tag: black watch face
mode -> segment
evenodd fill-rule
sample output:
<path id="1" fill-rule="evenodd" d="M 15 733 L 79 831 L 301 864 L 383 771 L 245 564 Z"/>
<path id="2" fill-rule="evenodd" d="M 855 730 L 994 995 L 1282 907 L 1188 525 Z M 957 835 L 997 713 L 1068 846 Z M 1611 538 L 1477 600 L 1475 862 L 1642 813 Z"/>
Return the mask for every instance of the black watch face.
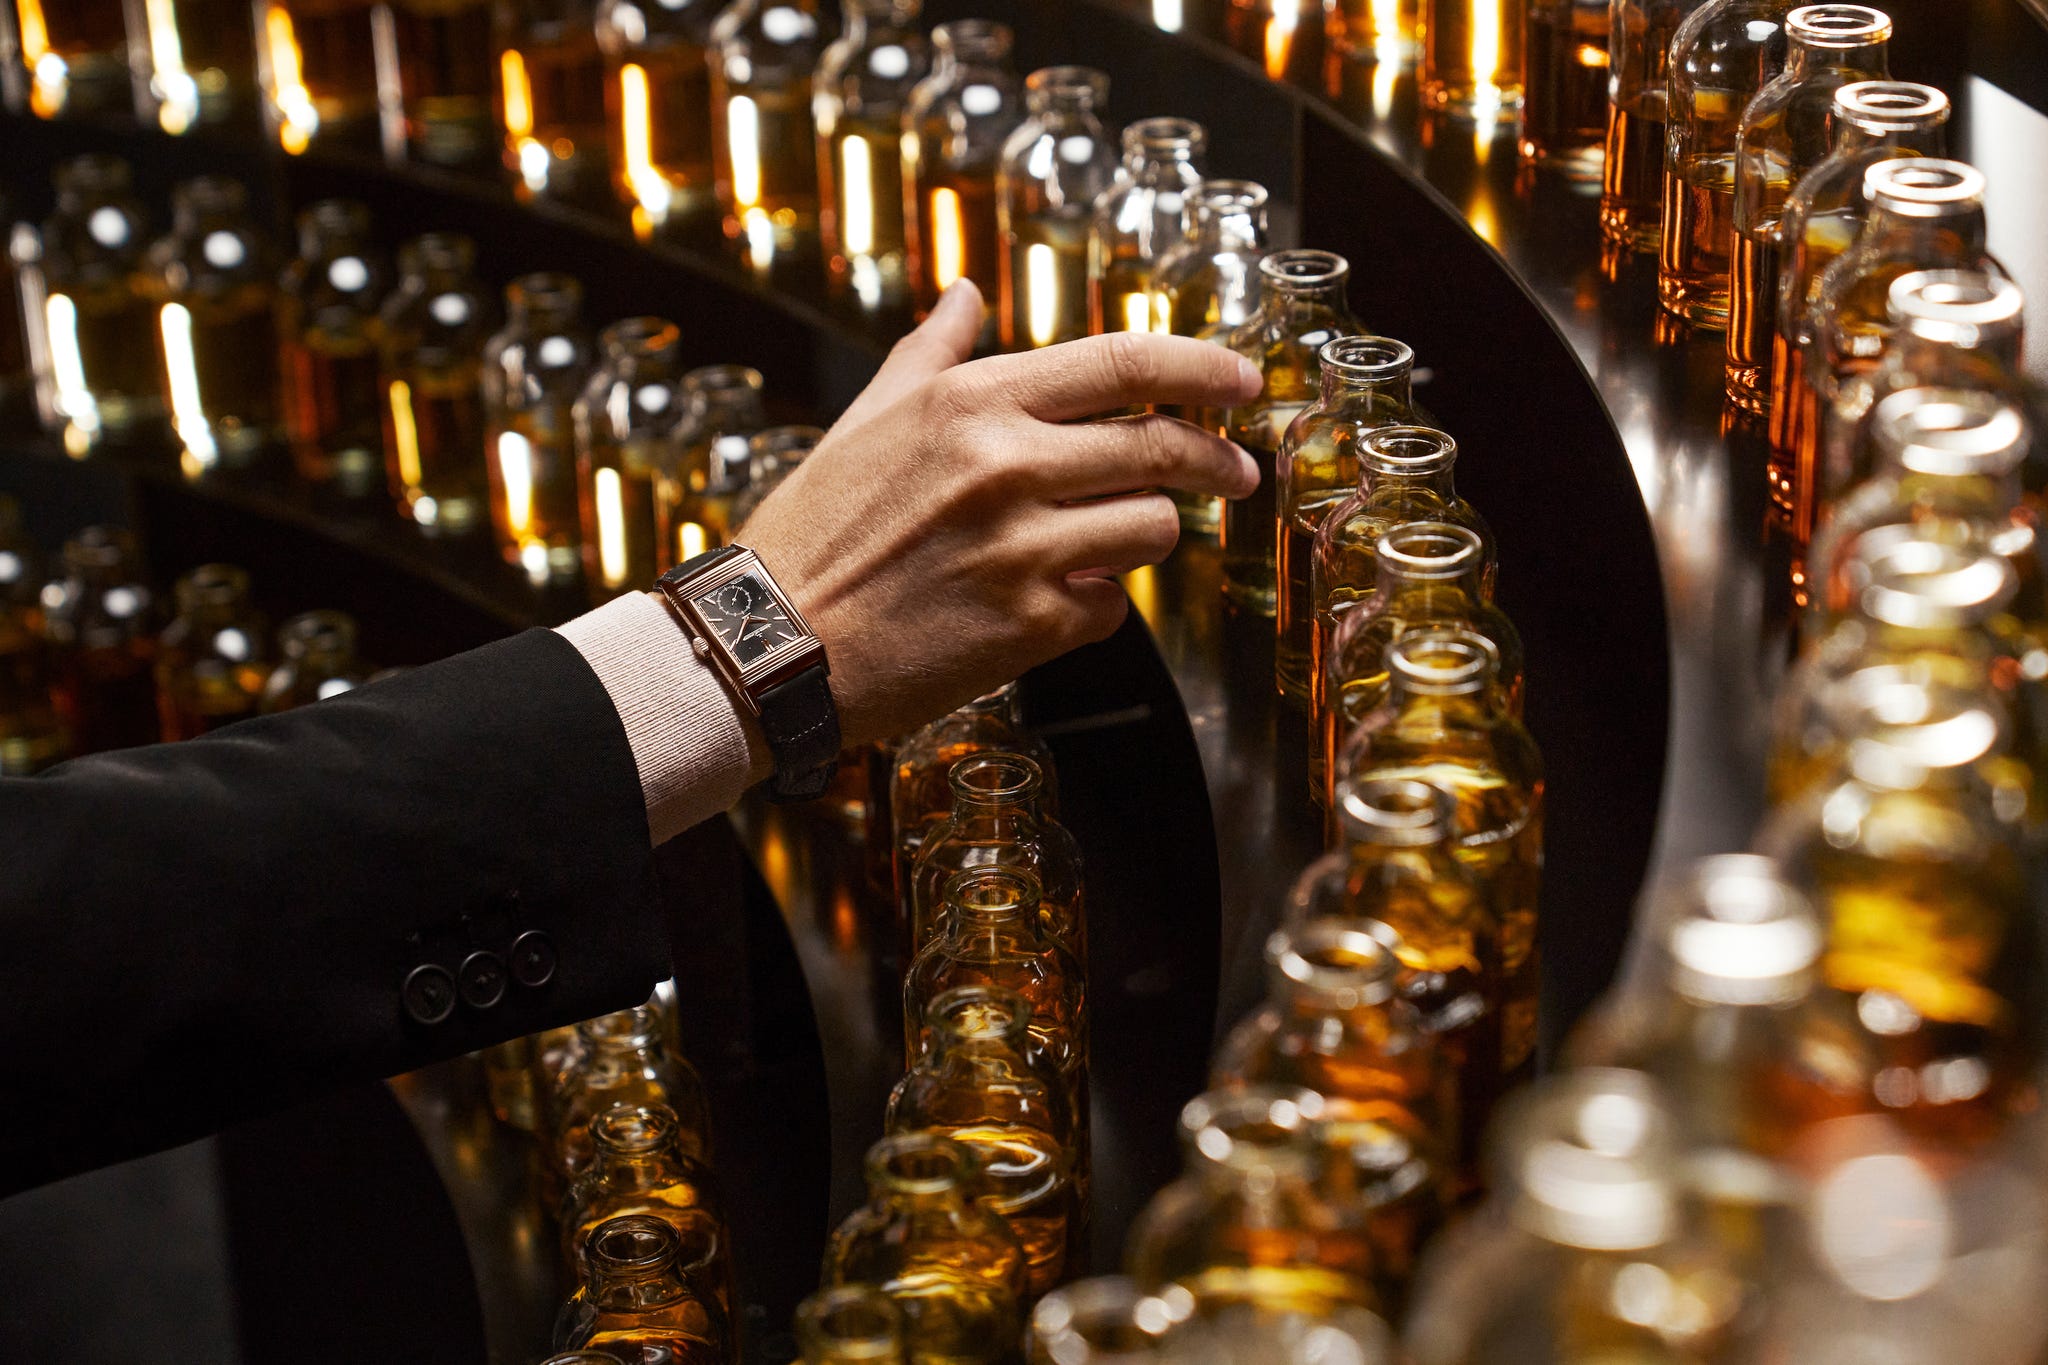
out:
<path id="1" fill-rule="evenodd" d="M 779 646 L 798 639 L 798 631 L 779 602 L 755 576 L 745 575 L 694 599 L 697 608 L 720 641 L 741 665 L 747 665 Z"/>

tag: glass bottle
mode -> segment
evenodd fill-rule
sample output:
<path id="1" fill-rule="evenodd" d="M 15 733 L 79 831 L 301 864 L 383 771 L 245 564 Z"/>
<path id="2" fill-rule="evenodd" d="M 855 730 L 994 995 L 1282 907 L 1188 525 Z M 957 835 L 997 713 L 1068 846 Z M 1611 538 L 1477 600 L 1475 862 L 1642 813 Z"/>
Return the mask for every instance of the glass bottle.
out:
<path id="1" fill-rule="evenodd" d="M 1075 1280 L 1043 1296 L 1032 1310 L 1028 1333 L 1029 1365 L 1137 1365 L 1141 1361 L 1179 1359 L 1169 1344 L 1184 1315 L 1183 1305 L 1174 1299 L 1143 1293 L 1128 1277 L 1111 1275 Z"/>
<path id="2" fill-rule="evenodd" d="M 885 1137 L 868 1150 L 866 1162 L 868 1202 L 841 1222 L 828 1241 L 821 1280 L 824 1286 L 867 1285 L 880 1289 L 901 1310 L 905 1359 L 911 1362 L 956 1362 L 960 1365 L 998 1365 L 1015 1351 L 1026 1281 L 1025 1253 L 1003 1219 L 981 1204 L 973 1159 L 962 1145 L 937 1133 L 907 1133 Z"/>
<path id="3" fill-rule="evenodd" d="M 804 1365 L 910 1365 L 904 1353 L 903 1315 L 889 1295 L 870 1285 L 852 1284 L 817 1291 L 797 1305 L 795 1327 Z"/>
<path id="4" fill-rule="evenodd" d="M 484 1075 L 487 1099 L 493 1118 L 498 1122 L 529 1134 L 535 1130 L 535 1098 L 533 1080 L 534 1035 L 524 1035 L 488 1047 L 475 1054 Z"/>
<path id="5" fill-rule="evenodd" d="M 605 328 L 600 337 L 601 360 L 573 407 L 581 514 L 583 573 L 594 604 L 626 592 L 650 588 L 658 571 L 655 483 L 660 470 L 674 461 L 678 415 L 679 332 L 674 324 L 656 316 L 624 319 Z"/>
<path id="6" fill-rule="evenodd" d="M 146 245 L 144 211 L 132 196 L 130 166 L 111 155 L 87 155 L 63 161 L 55 170 L 57 209 L 42 229 L 42 271 L 46 292 L 44 325 L 54 383 L 54 409 L 63 424 L 61 435 L 67 451 L 79 456 L 109 436 L 119 438 L 162 414 L 154 311 L 139 287 Z"/>
<path id="7" fill-rule="evenodd" d="M 71 738 L 73 753 L 84 754 L 156 742 L 159 730 L 153 678 L 157 609 L 132 538 L 124 531 L 89 526 L 63 545 L 62 576 L 42 588 L 42 627 L 47 644 L 54 704 Z"/>
<path id="8" fill-rule="evenodd" d="M 778 260 L 815 244 L 818 232 L 819 195 L 812 115 L 812 77 L 825 45 L 814 0 L 733 0 L 713 23 L 710 70 L 715 188 L 725 237 L 739 246 L 747 263 L 757 272 L 769 272 Z"/>
<path id="9" fill-rule="evenodd" d="M 1609 84 L 1609 48 L 1612 6 L 1600 0 L 1528 0 L 1524 49 L 1527 68 L 1518 150 L 1524 162 L 1561 172 L 1568 180 L 1592 185 L 1601 180 Z"/>
<path id="10" fill-rule="evenodd" d="M 1186 1165 L 1182 1177 L 1155 1195 L 1131 1227 L 1125 1252 L 1129 1274 L 1142 1290 L 1156 1294 L 1176 1289 L 1192 1295 L 1196 1317 L 1223 1316 L 1246 1308 L 1260 1317 L 1324 1317 L 1355 1309 L 1378 1310 L 1378 1255 L 1361 1209 L 1328 1198 L 1321 1187 L 1329 1142 L 1323 1130 L 1324 1100 L 1313 1091 L 1278 1085 L 1258 1085 L 1200 1095 L 1182 1108 L 1180 1130 Z"/>
<path id="11" fill-rule="evenodd" d="M 699 1160 L 685 1153 L 678 1116 L 667 1104 L 658 1101 L 639 1104 L 617 1103 L 597 1115 L 590 1125 L 591 1161 L 569 1186 L 560 1215 L 565 1265 L 581 1268 L 584 1250 L 601 1224 L 626 1215 L 650 1215 L 670 1225 L 684 1245 L 698 1251 L 689 1266 L 700 1289 L 714 1296 L 725 1315 L 732 1312 L 731 1262 L 715 1179 Z"/>
<path id="12" fill-rule="evenodd" d="M 156 303 L 161 385 L 181 449 L 180 466 L 190 479 L 219 469 L 247 467 L 278 433 L 276 271 L 265 242 L 249 218 L 246 189 L 236 181 L 211 175 L 180 183 L 173 191 L 173 229 L 148 254 L 144 289 Z"/>
<path id="13" fill-rule="evenodd" d="M 891 843 L 895 851 L 894 888 L 906 918 L 913 884 L 912 871 L 925 836 L 947 819 L 954 805 L 949 775 L 959 760 L 990 749 L 1022 755 L 1034 761 L 1045 781 L 1047 814 L 1056 815 L 1056 775 L 1049 750 L 1024 728 L 1017 685 L 1011 682 L 924 727 L 897 746 L 887 805 L 894 823 Z"/>
<path id="14" fill-rule="evenodd" d="M 1669 102 L 1668 64 L 1671 42 L 1682 22 L 1706 0 L 1613 0 L 1608 44 L 1610 77 L 1600 210 L 1602 238 L 1608 246 L 1635 253 L 1656 253 L 1661 237 L 1663 181 Z"/>
<path id="15" fill-rule="evenodd" d="M 494 9 L 499 113 L 504 129 L 501 157 L 520 198 L 593 199 L 606 188 L 607 147 L 606 71 L 599 45 L 600 30 L 591 0 L 499 0 Z M 658 19 L 667 19 L 666 6 L 650 11 Z"/>
<path id="16" fill-rule="evenodd" d="M 248 573 L 229 564 L 202 565 L 180 578 L 174 587 L 178 614 L 159 639 L 154 663 L 162 739 L 168 742 L 192 738 L 254 714 L 271 668 L 267 625 L 250 603 Z"/>
<path id="17" fill-rule="evenodd" d="M 1491 118 L 1515 113 L 1523 99 L 1525 14 L 1529 0 L 1421 0 L 1419 88 L 1424 107 L 1460 118 Z"/>
<path id="18" fill-rule="evenodd" d="M 379 113 L 374 5 L 371 0 L 265 0 L 259 11 L 262 78 L 265 114 L 281 147 L 291 155 L 303 154 L 317 135 L 324 141 L 373 141 Z"/>
<path id="19" fill-rule="evenodd" d="M 357 656 L 357 621 L 343 612 L 318 609 L 296 615 L 283 622 L 277 637 L 279 661 L 266 680 L 258 703 L 261 714 L 276 714 L 340 694 L 362 685 L 376 669 Z"/>
<path id="20" fill-rule="evenodd" d="M 1830 152 L 1835 91 L 1849 83 L 1887 77 L 1892 22 L 1883 12 L 1860 5 L 1820 4 L 1796 8 L 1785 20 L 1788 53 L 1783 70 L 1758 93 L 1743 113 L 1737 136 L 1734 217 L 1735 244 L 1731 270 L 1725 387 L 1729 398 L 1744 412 L 1762 413 L 1766 402 L 1782 258 L 1781 216 L 1794 186 Z"/>
<path id="21" fill-rule="evenodd" d="M 1868 214 L 1864 182 L 1869 166 L 1884 158 L 1941 155 L 1945 150 L 1944 128 L 1951 110 L 1947 96 L 1931 86 L 1885 81 L 1852 83 L 1835 91 L 1833 110 L 1834 144 L 1828 156 L 1797 182 L 1780 216 L 1781 261 L 1769 373 L 1769 423 L 1772 498 L 1779 517 L 1796 524 L 1801 513 L 1793 500 L 1802 481 L 1795 468 L 1803 450 L 1809 458 L 1813 448 L 1805 436 L 1814 425 L 1813 394 L 1804 377 L 1813 291 L 1826 267 L 1855 241 Z"/>
<path id="22" fill-rule="evenodd" d="M 379 88 L 396 91 L 403 148 L 409 157 L 431 164 L 452 167 L 477 167 L 494 160 L 496 88 L 495 84 L 492 0 L 385 0 L 390 39 L 378 42 Z"/>
<path id="23" fill-rule="evenodd" d="M 842 0 L 843 31 L 821 56 L 814 79 L 813 110 L 816 127 L 822 234 L 830 286 L 838 293 L 851 293 L 865 309 L 895 308 L 909 302 L 910 284 L 904 189 L 904 116 L 913 89 L 926 73 L 929 59 L 926 42 L 916 26 L 923 0 Z"/>
<path id="24" fill-rule="evenodd" d="M 1185 238 L 1186 198 L 1201 182 L 1207 135 L 1200 124 L 1181 118 L 1148 118 L 1128 125 L 1122 132 L 1123 159 L 1113 185 L 1095 202 L 1089 236 L 1090 332 L 1165 330 L 1155 300 L 1153 269 L 1162 256 Z"/>
<path id="25" fill-rule="evenodd" d="M 1413 1272 L 1420 1247 L 1443 1219 L 1450 1167 L 1443 1150 L 1447 1074 L 1417 1010 L 1397 993 L 1399 961 L 1387 946 L 1355 921 L 1327 919 L 1303 922 L 1273 934 L 1267 942 L 1268 990 L 1266 1001 L 1227 1035 L 1212 1061 L 1211 1090 L 1265 1085 L 1304 1088 L 1323 1097 L 1322 1138 L 1331 1194 L 1342 1188 L 1364 1215 L 1374 1253 L 1374 1282 L 1379 1302 L 1395 1312 Z"/>
<path id="26" fill-rule="evenodd" d="M 1523 653 L 1518 631 L 1487 596 L 1485 545 L 1473 530 L 1446 522 L 1401 523 L 1381 536 L 1373 556 L 1374 584 L 1370 595 L 1333 617 L 1329 630 L 1320 709 L 1313 719 L 1318 740 L 1311 753 L 1311 795 L 1329 809 L 1335 783 L 1343 777 L 1335 762 L 1353 730 L 1390 695 L 1389 651 L 1407 632 L 1428 626 L 1465 627 L 1477 633 L 1492 651 L 1493 674 L 1487 691 L 1508 714 L 1520 715 L 1523 680 Z"/>
<path id="27" fill-rule="evenodd" d="M 278 303 L 280 367 L 282 372 L 284 426 L 299 478 L 318 487 L 331 487 L 349 497 L 367 496 L 383 485 L 382 404 L 378 372 L 379 308 L 391 283 L 386 263 L 373 246 L 368 210 L 355 201 L 335 199 L 316 202 L 298 216 L 299 255 L 283 271 Z"/>
<path id="28" fill-rule="evenodd" d="M 955 762 L 946 777 L 952 794 L 951 816 L 929 830 L 921 842 L 911 872 L 908 954 L 914 956 L 941 930 L 945 891 L 954 876 L 973 867 L 1012 866 L 1030 871 L 1041 887 L 1040 915 L 1045 932 L 1084 964 L 1087 960 L 1081 851 L 1070 833 L 1042 809 L 1046 783 L 1040 765 L 1027 755 L 995 749 L 974 753 Z"/>
<path id="29" fill-rule="evenodd" d="M 1001 988 L 973 985 L 949 989 L 931 1000 L 924 1016 L 930 1030 L 930 1048 L 895 1087 L 890 1097 L 885 1127 L 892 1133 L 933 1132 L 960 1142 L 977 1160 L 983 1185 L 982 1203 L 1005 1219 L 1024 1252 L 1028 1294 L 1035 1299 L 1063 1280 L 1078 1257 L 1080 1232 L 1085 1221 L 1085 1142 L 1058 1063 L 1030 1035 L 1031 1005 L 1020 995 Z"/>
<path id="30" fill-rule="evenodd" d="M 138 95 L 148 117 L 166 134 L 181 135 L 197 126 L 219 124 L 253 107 L 256 78 L 254 35 L 249 6 L 240 0 L 159 0 L 159 4 L 144 6 L 144 21 L 138 32 L 131 26 Z M 58 7 L 66 7 L 75 0 L 59 0 Z"/>
<path id="31" fill-rule="evenodd" d="M 380 308 L 378 332 L 387 472 L 399 508 L 429 536 L 467 533 L 483 520 L 486 479 L 485 423 L 481 387 L 481 351 L 492 330 L 489 298 L 474 276 L 475 245 L 471 239 L 454 233 L 429 233 L 406 242 L 400 250 L 400 283 Z"/>
<path id="32" fill-rule="evenodd" d="M 28 77 L 29 110 L 42 119 L 126 113 L 132 106 L 130 55 L 121 0 L 16 0 L 18 56 Z"/>
<path id="33" fill-rule="evenodd" d="M 642 236 L 708 209 L 713 201 L 712 129 L 710 92 L 712 28 L 719 15 L 716 0 L 694 0 L 648 5 L 629 0 L 597 0 L 595 35 L 604 60 L 604 94 L 613 186 L 620 200 L 631 208 L 636 232 Z"/>
<path id="34" fill-rule="evenodd" d="M 1380 336 L 1349 336 L 1330 341 L 1321 349 L 1319 397 L 1288 426 L 1275 457 L 1277 522 L 1276 679 L 1279 694 L 1300 709 L 1310 705 L 1314 630 L 1313 551 L 1322 521 L 1361 484 L 1362 444 L 1371 432 L 1416 420 L 1410 384 L 1414 353 L 1405 343 Z M 1449 463 L 1445 460 L 1443 481 L 1447 483 Z"/>
<path id="35" fill-rule="evenodd" d="M 544 272 L 519 277 L 506 288 L 507 324 L 484 344 L 481 369 L 492 521 L 500 554 L 537 585 L 572 578 L 580 566 L 578 479 L 573 409 L 594 368 L 593 346 L 581 318 L 583 287 L 573 276 Z"/>
<path id="36" fill-rule="evenodd" d="M 767 428 L 748 438 L 747 483 L 733 497 L 729 515 L 730 535 L 735 537 L 742 533 L 745 523 L 762 500 L 769 496 L 802 463 L 824 438 L 825 432 L 815 426 L 787 425 Z"/>
<path id="37" fill-rule="evenodd" d="M 0 777 L 29 776 L 62 760 L 70 745 L 52 698 L 49 650 L 44 639 L 37 556 L 21 525 L 19 503 L 0 493 Z"/>
<path id="38" fill-rule="evenodd" d="M 1427 1149 L 1442 1187 L 1468 1192 L 1478 1188 L 1480 1141 L 1501 1092 L 1501 929 L 1479 887 L 1451 851 L 1453 810 L 1448 792 L 1417 778 L 1346 781 L 1336 793 L 1338 847 L 1306 868 L 1295 883 L 1286 906 L 1286 923 L 1297 930 L 1316 923 L 1344 923 L 1383 935 L 1401 968 L 1400 994 L 1419 1011 L 1450 1082 L 1441 1141 Z"/>
<path id="39" fill-rule="evenodd" d="M 1411 631 L 1388 648 L 1389 704 L 1355 729 L 1338 760 L 1339 780 L 1410 776 L 1441 786 L 1453 800 L 1451 853 L 1469 872 L 1487 900 L 1500 931 L 1499 990 L 1501 1072 L 1511 1084 L 1533 1063 L 1539 987 L 1537 914 L 1543 861 L 1543 772 L 1540 751 L 1518 719 L 1495 700 L 1494 660 L 1485 640 L 1466 628 Z"/>
<path id="40" fill-rule="evenodd" d="M 731 513 L 750 481 L 750 438 L 766 427 L 761 373 L 740 365 L 711 365 L 688 371 L 680 382 L 682 413 L 677 433 L 677 456 L 658 475 L 655 492 L 658 552 L 657 567 L 661 571 L 730 542 L 737 525 Z"/>
<path id="41" fill-rule="evenodd" d="M 1004 351 L 1040 348 L 1088 334 L 1088 237 L 1093 206 L 1113 181 L 1117 164 L 1115 149 L 1099 116 L 1108 99 L 1109 77 L 1093 68 L 1060 65 L 1032 72 L 1025 80 L 1027 119 L 1003 144 L 996 183 L 1001 255 L 999 313 Z"/>
<path id="42" fill-rule="evenodd" d="M 559 1349 L 600 1351 L 620 1360 L 658 1360 L 674 1365 L 726 1365 L 737 1356 L 733 1324 L 701 1277 L 708 1249 L 660 1217 L 638 1214 L 619 1217 L 599 1224 L 586 1243 L 582 1253 L 583 1281 L 557 1317 L 554 1345 Z"/>
<path id="43" fill-rule="evenodd" d="M 1693 325 L 1716 331 L 1728 321 L 1738 133 L 1748 101 L 1776 74 L 1784 58 L 1783 22 L 1792 0 L 1711 0 L 1688 15 L 1673 37 L 1668 69 L 1670 85 L 1658 278 L 1659 302 L 1665 310 Z"/>
<path id="44" fill-rule="evenodd" d="M 938 25 L 932 32 L 933 70 L 912 90 L 905 113 L 904 188 L 915 299 L 920 309 L 929 309 L 945 289 L 962 276 L 974 280 L 986 304 L 999 299 L 999 234 L 996 203 L 996 176 L 1003 145 L 1023 119 L 1021 84 L 1011 68 L 1012 30 L 991 20 L 968 19 Z M 984 321 L 983 347 L 994 343 L 996 311 L 991 307 Z"/>

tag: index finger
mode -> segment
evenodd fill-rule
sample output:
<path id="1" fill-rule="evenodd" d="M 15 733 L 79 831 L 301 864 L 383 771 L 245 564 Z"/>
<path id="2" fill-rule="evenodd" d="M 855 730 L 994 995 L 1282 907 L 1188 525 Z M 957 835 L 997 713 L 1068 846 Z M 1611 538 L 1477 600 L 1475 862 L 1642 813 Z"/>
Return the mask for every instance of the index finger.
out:
<path id="1" fill-rule="evenodd" d="M 975 376 L 1030 415 L 1049 422 L 1061 422 L 1134 405 L 1163 404 L 1228 408 L 1251 400 L 1264 386 L 1257 368 L 1234 352 L 1212 342 L 1166 335 L 1121 332 L 1101 335 L 1035 350 L 971 362 L 970 367 L 984 372 Z"/>

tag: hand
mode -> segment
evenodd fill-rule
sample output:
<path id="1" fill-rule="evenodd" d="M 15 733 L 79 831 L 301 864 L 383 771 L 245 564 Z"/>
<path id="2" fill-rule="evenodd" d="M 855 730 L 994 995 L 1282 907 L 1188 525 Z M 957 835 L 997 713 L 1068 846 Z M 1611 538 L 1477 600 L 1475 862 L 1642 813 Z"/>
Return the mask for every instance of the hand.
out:
<path id="1" fill-rule="evenodd" d="M 1076 423 L 1090 414 L 1149 402 L 1224 407 L 1248 400 L 1261 388 L 1257 370 L 1225 347 L 1184 338 L 1122 333 L 967 363 L 982 318 L 980 293 L 964 279 L 949 289 L 925 323 L 897 345 L 878 374 L 811 455 L 741 528 L 736 540 L 757 552 L 824 642 L 844 735 L 849 745 L 905 732 L 1078 645 L 1108 637 L 1123 621 L 1129 602 L 1113 575 L 1165 558 L 1178 540 L 1178 513 L 1162 487 L 1239 499 L 1257 487 L 1258 469 L 1242 449 L 1184 422 L 1158 415 Z"/>

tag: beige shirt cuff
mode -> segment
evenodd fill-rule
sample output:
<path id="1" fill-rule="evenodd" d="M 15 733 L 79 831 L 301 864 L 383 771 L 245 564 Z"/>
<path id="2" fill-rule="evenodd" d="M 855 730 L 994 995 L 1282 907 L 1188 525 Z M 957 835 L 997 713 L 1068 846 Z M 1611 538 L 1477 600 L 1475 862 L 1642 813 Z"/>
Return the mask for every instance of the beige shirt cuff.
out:
<path id="1" fill-rule="evenodd" d="M 658 845 L 693 825 L 734 805 L 748 787 L 772 772 L 772 760 L 751 717 L 745 718 L 723 681 L 692 649 L 690 640 L 663 599 L 652 593 L 628 594 L 556 628 L 589 662 L 619 714 L 638 770 L 652 842 Z"/>

